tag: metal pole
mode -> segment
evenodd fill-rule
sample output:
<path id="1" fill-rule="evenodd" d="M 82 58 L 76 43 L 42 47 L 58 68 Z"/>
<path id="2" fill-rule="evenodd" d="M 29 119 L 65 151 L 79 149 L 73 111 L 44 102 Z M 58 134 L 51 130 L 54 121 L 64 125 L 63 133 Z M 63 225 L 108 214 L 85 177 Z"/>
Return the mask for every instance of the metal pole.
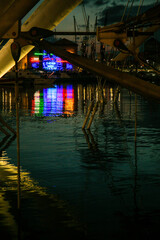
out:
<path id="1" fill-rule="evenodd" d="M 76 42 L 76 21 L 75 16 L 73 16 L 74 20 L 74 27 L 75 39 L 75 44 Z"/>
<path id="2" fill-rule="evenodd" d="M 17 206 L 19 211 L 20 207 L 20 146 L 19 129 L 19 94 L 18 77 L 18 66 L 17 62 L 15 63 L 16 69 L 16 76 L 15 89 L 15 93 L 16 109 L 16 121 L 17 137 L 17 172 L 18 176 L 17 181 L 18 179 L 17 195 Z"/>

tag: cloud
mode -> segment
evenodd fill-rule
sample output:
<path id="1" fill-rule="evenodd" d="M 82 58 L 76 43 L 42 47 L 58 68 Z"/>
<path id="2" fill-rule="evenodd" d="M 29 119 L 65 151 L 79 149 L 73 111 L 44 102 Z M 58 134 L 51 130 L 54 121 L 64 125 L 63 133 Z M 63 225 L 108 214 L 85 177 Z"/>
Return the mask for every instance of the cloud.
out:
<path id="1" fill-rule="evenodd" d="M 87 6 L 94 7 L 105 7 L 103 6 L 108 5 L 108 7 L 115 6 L 119 6 L 121 5 L 126 6 L 126 5 L 128 1 L 129 0 L 83 0 L 84 5 L 87 7 Z M 143 5 L 147 5 L 154 4 L 155 0 L 154 2 L 153 0 L 151 4 L 151 0 L 145 0 L 143 4 Z M 134 5 L 137 4 L 135 5 L 139 5 L 139 0 L 134 0 Z M 132 3 L 132 1 L 130 1 L 129 4 L 130 6 Z"/>
<path id="2" fill-rule="evenodd" d="M 98 24 L 102 26 L 110 24 L 121 21 L 122 16 L 124 12 L 125 7 L 123 6 L 125 5 L 116 5 L 113 1 L 111 7 L 107 7 L 101 11 L 99 11 L 97 15 L 98 17 Z M 127 17 L 129 17 L 136 16 L 138 8 L 138 4 L 137 6 L 133 6 L 132 8 L 127 10 L 124 19 Z M 141 9 L 141 13 L 145 11 L 151 7 L 153 6 L 151 5 L 146 5 L 148 6 L 143 6 Z"/>
<path id="3" fill-rule="evenodd" d="M 84 0 L 83 2 L 85 6 L 96 7 L 102 7 L 106 5 L 111 3 L 113 1 L 111 0 Z"/>
<path id="4" fill-rule="evenodd" d="M 84 0 L 84 4 L 86 11 L 87 16 L 91 16 L 91 19 L 93 19 L 93 17 L 97 16 L 98 20 L 98 25 L 102 26 L 114 23 L 121 21 L 122 15 L 123 17 L 124 10 L 128 1 L 129 0 Z M 139 5 L 139 0 L 135 0 L 133 6 L 132 5 L 132 1 L 129 2 L 128 8 L 126 12 L 125 17 L 127 17 L 127 15 L 132 16 L 136 16 Z M 147 8 L 151 7 L 155 4 L 151 3 L 151 0 L 145 0 L 145 6 L 143 3 L 143 6 L 140 13 L 141 13 L 147 10 Z M 150 2 L 150 6 L 149 4 Z"/>
<path id="5" fill-rule="evenodd" d="M 104 26 L 102 25 L 107 25 L 115 22 L 119 22 L 121 18 L 120 19 L 120 15 L 121 17 L 124 9 L 124 6 L 114 6 L 112 7 L 108 7 L 98 13 L 98 24 Z"/>
<path id="6" fill-rule="evenodd" d="M 94 4 L 96 5 L 94 6 L 102 6 L 108 4 L 109 4 L 110 1 L 108 0 L 109 1 L 101 0 L 96 0 Z"/>

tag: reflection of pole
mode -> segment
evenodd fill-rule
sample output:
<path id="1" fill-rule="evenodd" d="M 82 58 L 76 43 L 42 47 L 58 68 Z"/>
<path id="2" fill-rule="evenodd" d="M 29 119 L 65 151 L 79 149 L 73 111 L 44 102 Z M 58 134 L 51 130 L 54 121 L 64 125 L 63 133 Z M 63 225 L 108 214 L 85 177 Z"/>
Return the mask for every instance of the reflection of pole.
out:
<path id="1" fill-rule="evenodd" d="M 84 134 L 86 141 L 88 145 L 88 147 L 90 150 L 92 146 L 91 145 L 89 137 L 84 128 L 82 128 L 82 130 Z"/>
<path id="2" fill-rule="evenodd" d="M 17 137 L 17 167 L 18 173 L 17 171 L 18 177 L 18 184 L 17 195 L 18 193 L 17 200 L 17 206 L 19 210 L 20 208 L 20 148 L 19 131 L 19 98 L 18 100 L 19 94 L 18 77 L 18 66 L 17 61 L 15 65 L 16 67 L 16 76 L 15 89 L 15 93 L 16 109 L 16 121 Z"/>
<path id="3" fill-rule="evenodd" d="M 6 123 L 4 119 L 3 120 L 2 116 L 0 116 L 0 121 L 2 124 L 4 126 L 9 130 L 15 135 L 16 135 L 16 131 Z M 7 135 L 10 135 L 10 133 L 9 133 L 5 130 L 2 128 L 0 128 L 1 131 Z"/>
<path id="4" fill-rule="evenodd" d="M 87 131 L 89 136 L 91 140 L 92 146 L 94 150 L 97 150 L 97 144 L 94 139 L 93 135 L 90 130 L 89 128 Z"/>
<path id="5" fill-rule="evenodd" d="M 134 150 L 135 152 L 135 176 L 134 191 L 134 199 L 135 213 L 135 217 L 138 218 L 138 211 L 137 196 L 137 185 L 138 173 L 137 158 L 137 96 L 135 93 L 135 140 L 134 138 L 135 142 Z"/>
<path id="6" fill-rule="evenodd" d="M 137 131 L 137 96 L 135 93 L 135 143 L 136 145 Z"/>
<path id="7" fill-rule="evenodd" d="M 83 132 L 85 136 L 87 144 L 88 144 L 88 148 L 93 150 L 97 150 L 97 143 L 96 143 L 92 134 L 89 128 L 87 131 L 87 133 L 85 129 L 82 129 Z M 91 143 L 90 141 L 91 138 Z"/>
<path id="8" fill-rule="evenodd" d="M 84 129 L 88 120 L 92 109 L 93 103 L 93 101 L 92 101 L 89 106 L 87 114 L 85 120 L 83 124 L 82 129 Z"/>
<path id="9" fill-rule="evenodd" d="M 91 115 L 91 117 L 88 124 L 87 129 L 87 130 L 91 128 L 90 127 L 91 125 L 95 114 L 98 106 L 98 102 L 96 102 L 96 104 L 94 106 L 93 111 Z"/>

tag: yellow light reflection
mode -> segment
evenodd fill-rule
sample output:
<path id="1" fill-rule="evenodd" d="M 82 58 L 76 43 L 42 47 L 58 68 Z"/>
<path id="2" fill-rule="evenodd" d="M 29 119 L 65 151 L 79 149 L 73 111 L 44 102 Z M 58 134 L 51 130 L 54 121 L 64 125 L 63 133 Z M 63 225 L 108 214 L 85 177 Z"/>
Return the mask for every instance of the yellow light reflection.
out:
<path id="1" fill-rule="evenodd" d="M 9 108 L 11 112 L 12 106 L 12 95 L 10 91 L 9 96 Z"/>
<path id="2" fill-rule="evenodd" d="M 74 98 L 67 98 L 65 101 L 65 109 L 64 114 L 71 115 L 73 115 L 74 111 Z"/>
<path id="3" fill-rule="evenodd" d="M 113 100 L 113 88 L 110 88 L 110 99 Z"/>

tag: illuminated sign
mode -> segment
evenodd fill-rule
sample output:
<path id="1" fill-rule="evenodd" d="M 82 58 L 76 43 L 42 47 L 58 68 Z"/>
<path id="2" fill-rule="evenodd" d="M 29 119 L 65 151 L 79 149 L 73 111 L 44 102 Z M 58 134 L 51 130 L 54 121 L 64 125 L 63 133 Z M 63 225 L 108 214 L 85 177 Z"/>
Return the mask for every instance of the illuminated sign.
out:
<path id="1" fill-rule="evenodd" d="M 30 60 L 31 64 L 33 68 L 39 68 L 39 64 L 40 60 L 39 61 L 39 56 L 42 56 L 42 67 L 44 70 L 57 71 L 68 70 L 72 70 L 73 68 L 72 64 L 71 64 L 67 61 L 60 58 L 51 53 L 52 54 L 49 54 L 45 51 L 42 52 L 44 53 L 34 53 L 35 56 L 38 56 L 36 57 L 31 57 Z"/>

